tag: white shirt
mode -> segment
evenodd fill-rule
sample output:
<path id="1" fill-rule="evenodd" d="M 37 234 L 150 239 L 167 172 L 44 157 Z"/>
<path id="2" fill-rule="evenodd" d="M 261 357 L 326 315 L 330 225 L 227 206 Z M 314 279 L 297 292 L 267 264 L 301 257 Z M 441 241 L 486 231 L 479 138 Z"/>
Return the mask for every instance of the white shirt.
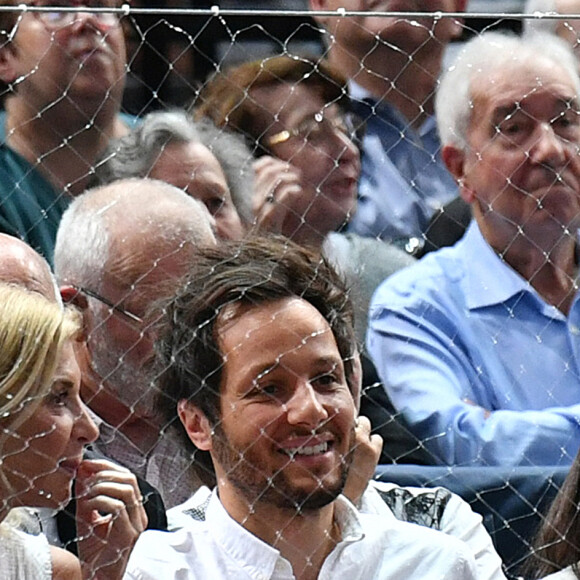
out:
<path id="1" fill-rule="evenodd" d="M 441 487 L 437 488 L 402 487 L 395 484 L 371 480 L 361 499 L 360 511 L 364 513 L 374 513 L 386 518 L 392 518 L 397 517 L 379 494 L 397 491 L 418 498 L 442 493 L 447 500 L 438 521 L 433 525 L 441 532 L 465 542 L 470 549 L 475 561 L 478 580 L 505 580 L 506 577 L 502 569 L 502 562 L 494 547 L 491 537 L 483 525 L 481 516 L 472 510 L 468 503 L 458 496 Z M 417 502 L 417 506 L 425 506 L 427 502 Z"/>
<path id="2" fill-rule="evenodd" d="M 577 580 L 577 577 L 573 570 L 571 566 L 570 566 L 560 571 L 547 576 L 542 580 Z"/>
<path id="3" fill-rule="evenodd" d="M 43 534 L 35 535 L 29 534 L 13 528 L 8 524 L 4 523 L 0 525 L 0 579 L 5 580 L 50 580 L 52 576 L 52 563 L 48 541 Z"/>
<path id="4" fill-rule="evenodd" d="M 189 521 L 182 516 L 184 527 L 174 532 L 145 531 L 140 537 L 132 553 L 124 580 L 208 580 L 230 579 L 243 580 L 295 580 L 290 563 L 280 555 L 279 551 L 254 536 L 229 516 L 214 490 L 205 511 L 205 519 L 200 519 L 199 501 L 195 496 L 177 509 L 187 516 L 190 506 L 195 509 Z M 452 579 L 471 580 L 476 578 L 475 563 L 468 548 L 463 542 L 430 529 L 373 514 L 361 514 L 341 495 L 335 502 L 335 519 L 343 538 L 326 559 L 319 574 L 319 580 L 402 580 L 443 580 Z"/>

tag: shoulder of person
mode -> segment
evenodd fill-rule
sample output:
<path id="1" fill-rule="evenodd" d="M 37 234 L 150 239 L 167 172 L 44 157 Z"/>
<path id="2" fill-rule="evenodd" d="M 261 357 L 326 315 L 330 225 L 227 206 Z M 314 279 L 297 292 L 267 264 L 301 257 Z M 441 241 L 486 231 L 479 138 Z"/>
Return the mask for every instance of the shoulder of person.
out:
<path id="1" fill-rule="evenodd" d="M 81 566 L 78 558 L 66 550 L 51 545 L 50 550 L 52 562 L 52 576 L 53 580 L 82 580 Z"/>

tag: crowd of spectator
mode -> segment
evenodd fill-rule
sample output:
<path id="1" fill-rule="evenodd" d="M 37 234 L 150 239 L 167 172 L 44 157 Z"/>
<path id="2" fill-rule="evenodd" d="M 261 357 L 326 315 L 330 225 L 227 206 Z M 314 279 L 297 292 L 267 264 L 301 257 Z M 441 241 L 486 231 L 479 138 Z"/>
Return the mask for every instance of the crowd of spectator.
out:
<path id="1" fill-rule="evenodd" d="M 144 580 L 228 578 L 425 579 L 580 578 L 580 342 L 578 248 L 580 225 L 580 84 L 578 19 L 526 19 L 521 34 L 487 31 L 470 38 L 446 58 L 448 47 L 464 34 L 467 0 L 368 1 L 358 0 L 308 0 L 324 51 L 320 55 L 284 53 L 217 69 L 191 97 L 191 105 L 132 116 L 121 112 L 127 67 L 127 13 L 115 0 L 34 0 L 29 10 L 7 0 L 1 13 L 0 78 L 5 85 L 0 150 L 0 575 L 8 580 L 51 579 Z M 413 487 L 374 479 L 377 463 L 402 467 L 468 469 L 470 482 L 480 474 L 546 468 L 546 475 L 530 483 L 552 499 L 551 468 L 570 472 L 550 509 L 541 517 L 524 492 L 517 498 L 536 514 L 539 530 L 529 529 L 516 562 L 505 559 L 513 547 L 499 544 L 489 519 L 475 512 L 462 496 L 441 486 Z M 580 1 L 529 0 L 525 12 L 579 14 Z M 381 15 L 406 9 L 418 16 Z M 505 506 L 492 506 L 501 519 Z"/>

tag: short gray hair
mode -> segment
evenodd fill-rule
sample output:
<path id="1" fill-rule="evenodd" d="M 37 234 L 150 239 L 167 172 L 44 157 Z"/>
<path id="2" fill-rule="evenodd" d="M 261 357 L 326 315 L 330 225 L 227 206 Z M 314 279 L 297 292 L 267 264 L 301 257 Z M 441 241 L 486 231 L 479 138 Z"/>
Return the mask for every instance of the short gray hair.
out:
<path id="1" fill-rule="evenodd" d="M 177 109 L 166 111 L 155 111 L 145 116 L 140 124 L 128 134 L 111 142 L 94 168 L 95 182 L 102 185 L 121 179 L 133 177 L 148 177 L 152 167 L 166 145 L 171 142 L 184 143 L 192 142 L 201 144 L 208 148 L 218 161 L 225 176 L 235 207 L 242 220 L 247 223 L 252 223 L 253 219 L 251 204 L 253 185 L 252 153 L 240 136 L 216 127 L 210 119 L 193 120 L 184 110 Z"/>
<path id="2" fill-rule="evenodd" d="M 210 217 L 204 205 L 178 188 L 160 180 L 131 178 L 119 180 L 110 184 L 90 189 L 74 199 L 63 215 L 57 233 L 54 256 L 54 268 L 59 284 L 71 284 L 90 287 L 96 291 L 100 290 L 113 245 L 116 238 L 112 231 L 115 223 L 123 223 L 128 236 L 132 228 L 139 228 L 139 233 L 152 244 L 158 245 L 160 231 L 165 239 L 174 239 L 179 243 L 185 234 L 192 243 L 204 245 L 209 239 L 213 240 Z"/>
<path id="3" fill-rule="evenodd" d="M 580 82 L 577 69 L 577 62 L 569 45 L 554 35 L 538 34 L 523 37 L 495 32 L 485 32 L 465 44 L 452 64 L 442 75 L 435 99 L 435 107 L 438 127 L 442 145 L 453 145 L 463 150 L 467 148 L 467 135 L 473 106 L 471 89 L 475 79 L 506 65 L 522 61 L 530 57 L 553 60 L 554 65 L 567 71 L 575 87 L 576 94 L 580 96 Z"/>

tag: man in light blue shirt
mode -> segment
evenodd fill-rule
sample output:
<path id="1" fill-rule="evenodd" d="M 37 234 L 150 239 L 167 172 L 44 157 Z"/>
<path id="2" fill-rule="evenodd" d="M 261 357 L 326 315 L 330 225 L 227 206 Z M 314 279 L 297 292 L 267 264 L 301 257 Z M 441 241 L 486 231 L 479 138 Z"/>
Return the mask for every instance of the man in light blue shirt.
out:
<path id="1" fill-rule="evenodd" d="M 414 237 L 421 238 L 433 214 L 457 195 L 457 185 L 440 158 L 440 143 L 433 111 L 433 99 L 445 49 L 449 42 L 461 34 L 461 24 L 454 18 L 417 18 L 413 20 L 369 15 L 343 18 L 331 17 L 316 17 L 327 30 L 328 60 L 348 78 L 353 110 L 366 122 L 366 131 L 362 146 L 362 169 L 357 212 L 350 221 L 349 230 L 364 236 L 379 237 L 388 240 Z M 373 12 L 401 10 L 401 4 L 387 1 L 371 3 L 365 0 L 309 0 L 312 10 L 347 10 Z M 467 4 L 464 0 L 419 0 L 406 9 L 418 12 L 462 12 Z"/>
<path id="2" fill-rule="evenodd" d="M 402 411 L 414 431 L 444 464 L 502 465 L 571 463 L 580 443 L 580 310 L 577 293 L 577 231 L 580 224 L 580 124 L 577 105 L 580 85 L 573 56 L 566 46 L 548 38 L 539 42 L 489 33 L 466 44 L 455 65 L 442 79 L 436 105 L 445 161 L 460 183 L 461 196 L 471 205 L 475 219 L 464 238 L 453 247 L 432 254 L 382 284 L 372 299 L 368 348 L 395 406 Z"/>

